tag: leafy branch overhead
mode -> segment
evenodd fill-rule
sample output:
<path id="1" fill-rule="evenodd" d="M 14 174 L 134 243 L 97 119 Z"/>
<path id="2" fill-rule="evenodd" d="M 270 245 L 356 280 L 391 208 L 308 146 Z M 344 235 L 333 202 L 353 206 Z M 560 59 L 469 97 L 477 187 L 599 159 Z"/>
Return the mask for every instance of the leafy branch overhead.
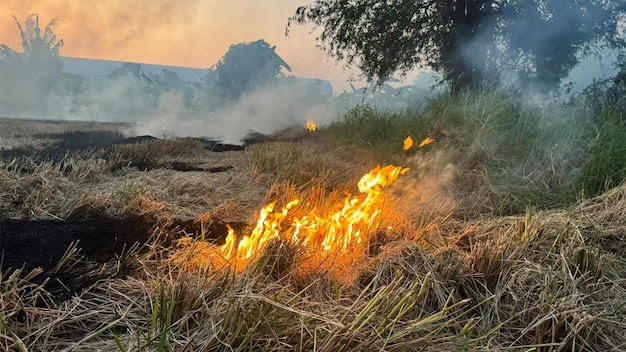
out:
<path id="1" fill-rule="evenodd" d="M 294 15 L 288 19 L 287 34 L 293 24 L 312 24 L 320 31 L 316 39 L 331 56 L 346 62 L 350 66 L 357 65 L 368 79 L 385 81 L 397 72 L 403 74 L 416 67 L 442 71 L 454 88 L 474 87 L 486 80 L 497 81 L 504 71 L 516 73 L 524 80 L 554 89 L 578 62 L 579 55 L 598 43 L 614 46 L 624 46 L 624 38 L 617 35 L 619 22 L 626 12 L 626 2 L 614 0 L 603 1 L 597 0 L 459 0 L 427 1 L 402 0 L 391 2 L 380 0 L 326 0 L 299 7 Z"/>

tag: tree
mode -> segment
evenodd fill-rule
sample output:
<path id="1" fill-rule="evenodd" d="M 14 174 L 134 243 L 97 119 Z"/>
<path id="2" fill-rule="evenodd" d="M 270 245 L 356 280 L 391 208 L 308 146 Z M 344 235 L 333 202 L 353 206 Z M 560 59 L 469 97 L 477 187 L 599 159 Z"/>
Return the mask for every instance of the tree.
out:
<path id="1" fill-rule="evenodd" d="M 497 80 L 504 72 L 515 71 L 521 78 L 553 88 L 578 62 L 579 54 L 599 41 L 614 46 L 624 45 L 624 39 L 615 35 L 620 20 L 626 11 L 626 3 L 622 0 L 401 0 L 395 1 L 377 0 L 320 0 L 300 8 L 289 18 L 286 30 L 288 35 L 291 25 L 311 23 L 321 31 L 316 39 L 331 56 L 346 61 L 349 66 L 356 64 L 369 80 L 385 81 L 396 72 L 405 73 L 417 66 L 443 72 L 446 80 L 451 83 L 454 90 L 476 86 L 485 80 Z"/>
<path id="2" fill-rule="evenodd" d="M 244 92 L 248 92 L 263 86 L 281 74 L 282 68 L 291 71 L 290 67 L 275 51 L 276 47 L 270 45 L 262 39 L 251 43 L 242 43 L 230 46 L 227 52 L 216 65 L 215 70 L 217 88 L 226 95 L 231 98 L 238 99 Z"/>
<path id="3" fill-rule="evenodd" d="M 144 72 L 141 64 L 132 62 L 124 62 L 110 72 L 103 87 L 109 96 L 115 97 L 121 103 L 113 108 L 117 116 L 131 117 L 144 112 L 146 108 L 156 107 L 158 99 L 161 93 L 154 77 L 152 77 Z"/>
<path id="4" fill-rule="evenodd" d="M 58 80 L 63 67 L 59 57 L 59 52 L 63 45 L 63 40 L 58 40 L 52 28 L 58 24 L 56 19 L 51 20 L 42 32 L 39 23 L 39 17 L 36 13 L 26 18 L 23 25 L 14 17 L 15 22 L 20 32 L 21 42 L 23 53 L 18 53 L 6 45 L 0 44 L 0 68 L 4 85 L 2 94 L 16 109 L 32 109 L 41 111 L 45 106 L 46 98 L 53 86 Z"/>
<path id="5" fill-rule="evenodd" d="M 137 79 L 147 78 L 147 76 L 143 74 L 141 64 L 132 62 L 124 62 L 118 67 L 112 70 L 108 76 L 109 79 L 115 79 L 121 77 L 133 77 Z"/>
<path id="6" fill-rule="evenodd" d="M 597 114 L 601 117 L 608 116 L 620 116 L 620 124 L 626 124 L 626 49 L 618 54 L 616 63 L 617 67 L 617 72 L 615 76 L 607 79 L 595 81 L 583 90 L 583 96 L 587 102 L 591 105 L 591 107 L 600 111 L 607 109 L 611 109 L 611 114 Z"/>

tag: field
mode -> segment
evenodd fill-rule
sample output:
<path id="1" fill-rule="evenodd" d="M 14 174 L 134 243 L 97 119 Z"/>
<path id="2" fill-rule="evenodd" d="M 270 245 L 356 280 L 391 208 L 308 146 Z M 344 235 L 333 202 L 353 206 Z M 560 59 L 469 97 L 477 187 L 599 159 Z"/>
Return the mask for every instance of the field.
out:
<path id="1" fill-rule="evenodd" d="M 494 92 L 434 100 L 425 111 L 394 114 L 357 107 L 332 124 L 311 132 L 300 126 L 237 147 L 199 139 L 164 139 L 132 135 L 132 125 L 0 119 L 0 246 L 2 254 L 0 285 L 0 349 L 8 351 L 296 351 L 407 351 L 626 351 L 626 197 L 623 126 L 607 116 L 598 117 L 579 107 L 559 112 L 521 107 Z M 363 200 L 356 187 L 361 177 L 378 166 L 395 165 L 410 169 L 381 188 L 380 210 L 365 217 L 377 220 L 362 228 L 359 242 L 324 249 L 291 239 L 294 223 L 315 217 L 318 221 Z M 232 227 L 238 241 L 253 234 L 261 210 L 270 203 L 282 211 L 269 211 L 276 234 L 247 259 L 222 249 Z M 405 137 L 411 136 L 416 144 L 403 150 Z M 418 147 L 429 136 L 434 142 Z"/>

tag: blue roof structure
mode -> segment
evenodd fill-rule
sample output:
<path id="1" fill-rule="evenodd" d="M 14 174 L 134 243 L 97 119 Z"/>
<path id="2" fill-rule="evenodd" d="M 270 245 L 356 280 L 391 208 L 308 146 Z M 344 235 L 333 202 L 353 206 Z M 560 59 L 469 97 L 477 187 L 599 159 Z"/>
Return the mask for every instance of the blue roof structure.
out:
<path id="1" fill-rule="evenodd" d="M 120 61 L 93 59 L 69 57 L 60 57 L 63 64 L 63 72 L 84 76 L 90 76 L 95 78 L 106 77 L 115 69 L 121 66 L 124 62 Z M 208 73 L 208 68 L 194 68 L 174 66 L 142 63 L 137 63 L 141 65 L 143 73 L 150 75 L 155 75 L 161 73 L 162 69 L 166 69 L 175 72 L 183 81 L 196 82 L 201 82 L 203 77 Z"/>

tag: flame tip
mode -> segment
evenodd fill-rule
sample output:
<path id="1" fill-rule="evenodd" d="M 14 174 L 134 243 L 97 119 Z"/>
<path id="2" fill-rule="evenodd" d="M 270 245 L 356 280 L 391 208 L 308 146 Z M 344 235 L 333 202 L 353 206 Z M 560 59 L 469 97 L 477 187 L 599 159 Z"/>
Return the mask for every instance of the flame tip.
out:
<path id="1" fill-rule="evenodd" d="M 403 150 L 405 150 L 405 151 L 409 149 L 413 146 L 413 140 L 411 136 L 409 136 L 404 140 L 403 145 Z"/>

